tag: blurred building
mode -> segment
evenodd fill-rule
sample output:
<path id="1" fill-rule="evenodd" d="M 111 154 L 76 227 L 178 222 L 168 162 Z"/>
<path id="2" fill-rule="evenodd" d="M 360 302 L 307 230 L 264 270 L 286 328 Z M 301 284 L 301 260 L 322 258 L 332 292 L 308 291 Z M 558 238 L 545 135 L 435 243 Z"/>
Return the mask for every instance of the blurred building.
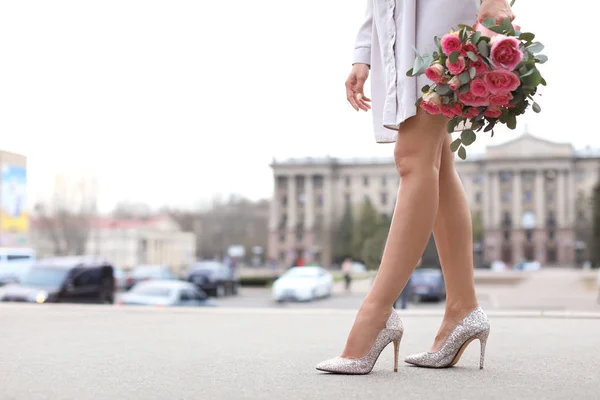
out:
<path id="1" fill-rule="evenodd" d="M 142 264 L 157 264 L 169 266 L 176 271 L 180 268 L 190 264 L 194 259 L 196 247 L 196 238 L 193 233 L 183 232 L 173 219 L 166 217 L 147 219 L 129 219 L 95 218 L 86 223 L 89 227 L 89 231 L 85 234 L 86 240 L 84 254 L 95 255 L 108 259 L 117 266 L 128 268 Z M 64 232 L 60 235 L 50 232 L 51 228 L 55 230 L 62 224 L 51 225 L 47 221 L 35 220 L 32 238 L 39 257 L 56 255 L 56 237 L 67 238 L 72 235 Z"/>
<path id="2" fill-rule="evenodd" d="M 25 247 L 29 245 L 28 241 L 29 227 L 29 214 L 27 208 L 27 161 L 25 156 L 0 150 L 0 246 L 21 247 Z"/>
<path id="3" fill-rule="evenodd" d="M 575 150 L 571 144 L 547 141 L 527 133 L 512 141 L 488 147 L 484 155 L 469 155 L 466 161 L 457 162 L 457 169 L 464 185 L 472 211 L 482 222 L 484 240 L 478 248 L 486 262 L 502 260 L 508 263 L 516 263 L 523 259 L 536 259 L 545 264 L 565 265 L 583 262 L 587 258 L 586 241 L 591 233 L 591 200 L 593 188 L 599 179 L 600 152 L 592 149 Z M 269 256 L 283 263 L 290 263 L 298 253 L 303 253 L 307 259 L 326 265 L 331 264 L 331 231 L 340 221 L 346 204 L 353 205 L 363 202 L 367 197 L 382 214 L 389 216 L 393 211 L 399 179 L 392 159 L 307 159 L 273 162 L 275 188 L 270 213 L 269 236 Z"/>

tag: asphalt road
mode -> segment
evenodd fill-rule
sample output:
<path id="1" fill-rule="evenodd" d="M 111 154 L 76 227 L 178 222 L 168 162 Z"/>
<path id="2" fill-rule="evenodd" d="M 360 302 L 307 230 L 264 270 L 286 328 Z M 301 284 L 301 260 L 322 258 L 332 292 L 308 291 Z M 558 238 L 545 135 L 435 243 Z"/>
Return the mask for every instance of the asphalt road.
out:
<path id="1" fill-rule="evenodd" d="M 476 342 L 468 348 L 457 367 L 443 370 L 421 369 L 402 364 L 397 374 L 392 371 L 392 349 L 385 349 L 372 374 L 365 376 L 339 376 L 320 373 L 314 369 L 315 364 L 325 358 L 338 355 L 354 316 L 354 311 L 321 309 L 170 309 L 128 307 L 0 304 L 0 400 L 55 399 L 59 400 L 155 399 L 387 399 L 598 399 L 600 384 L 600 315 L 569 319 L 536 317 L 539 313 L 521 314 L 512 317 L 508 314 L 490 313 L 492 328 L 484 371 L 478 369 L 478 346 Z M 430 345 L 440 320 L 438 316 L 418 316 L 414 312 L 403 318 L 406 330 L 401 346 L 401 355 L 426 350 Z"/>

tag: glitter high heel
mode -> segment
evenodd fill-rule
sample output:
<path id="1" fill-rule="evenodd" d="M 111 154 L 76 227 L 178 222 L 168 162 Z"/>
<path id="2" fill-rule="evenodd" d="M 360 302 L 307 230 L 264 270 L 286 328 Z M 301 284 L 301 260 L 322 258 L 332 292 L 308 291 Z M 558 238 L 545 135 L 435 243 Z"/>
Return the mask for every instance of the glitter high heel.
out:
<path id="1" fill-rule="evenodd" d="M 356 359 L 338 357 L 319 363 L 316 368 L 321 371 L 339 374 L 361 375 L 370 373 L 383 349 L 393 342 L 394 344 L 394 372 L 397 372 L 398 366 L 399 345 L 403 334 L 403 326 L 399 316 L 394 309 L 386 323 L 386 327 L 380 331 L 371 349 L 368 354 L 360 358 Z"/>
<path id="2" fill-rule="evenodd" d="M 481 348 L 480 359 L 480 369 L 483 369 L 486 345 L 490 330 L 490 324 L 486 314 L 480 307 L 478 307 L 468 315 L 452 332 L 441 348 L 437 351 L 432 353 L 427 352 L 413 355 L 406 357 L 405 362 L 421 367 L 436 368 L 443 368 L 455 365 L 459 360 L 468 344 L 475 339 L 479 339 Z"/>

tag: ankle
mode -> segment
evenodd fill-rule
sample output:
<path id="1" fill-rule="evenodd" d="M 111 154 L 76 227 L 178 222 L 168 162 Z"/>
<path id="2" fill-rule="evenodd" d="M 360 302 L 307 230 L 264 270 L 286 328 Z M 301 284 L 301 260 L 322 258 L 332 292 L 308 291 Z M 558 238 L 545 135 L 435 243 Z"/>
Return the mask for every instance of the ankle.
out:
<path id="1" fill-rule="evenodd" d="M 447 301 L 445 309 L 445 318 L 462 319 L 476 308 L 479 306 L 476 300 L 468 301 L 461 300 L 463 301 L 457 302 Z"/>

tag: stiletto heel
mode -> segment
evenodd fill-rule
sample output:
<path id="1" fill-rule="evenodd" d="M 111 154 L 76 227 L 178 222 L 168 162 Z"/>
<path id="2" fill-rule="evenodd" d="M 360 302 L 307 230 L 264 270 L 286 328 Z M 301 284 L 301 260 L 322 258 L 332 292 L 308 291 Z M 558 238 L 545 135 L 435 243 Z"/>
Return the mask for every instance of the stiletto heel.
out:
<path id="1" fill-rule="evenodd" d="M 421 353 L 409 356 L 405 360 L 405 362 L 421 367 L 438 368 L 443 368 L 455 365 L 459 360 L 468 344 L 475 339 L 479 339 L 481 347 L 480 360 L 480 369 L 483 369 L 483 365 L 485 354 L 485 348 L 489 334 L 490 328 L 490 324 L 487 316 L 479 306 L 467 316 L 463 320 L 452 332 L 441 348 L 437 351 L 433 353 Z"/>
<path id="2" fill-rule="evenodd" d="M 385 347 L 392 343 L 394 344 L 394 372 L 397 372 L 400 342 L 403 334 L 403 326 L 399 316 L 394 309 L 386 322 L 386 327 L 379 332 L 373 345 L 368 354 L 360 358 L 353 359 L 338 357 L 319 363 L 316 368 L 321 371 L 340 374 L 367 374 L 371 372 L 379 356 Z"/>
<path id="3" fill-rule="evenodd" d="M 483 369 L 484 367 L 485 352 L 486 348 L 487 340 L 489 336 L 489 328 L 485 331 L 480 334 L 478 338 L 480 342 L 480 369 Z"/>
<path id="4" fill-rule="evenodd" d="M 394 346 L 394 372 L 397 372 L 398 370 L 398 364 L 399 352 L 399 348 L 401 337 L 400 335 L 400 337 L 398 340 L 394 340 L 393 342 Z"/>

